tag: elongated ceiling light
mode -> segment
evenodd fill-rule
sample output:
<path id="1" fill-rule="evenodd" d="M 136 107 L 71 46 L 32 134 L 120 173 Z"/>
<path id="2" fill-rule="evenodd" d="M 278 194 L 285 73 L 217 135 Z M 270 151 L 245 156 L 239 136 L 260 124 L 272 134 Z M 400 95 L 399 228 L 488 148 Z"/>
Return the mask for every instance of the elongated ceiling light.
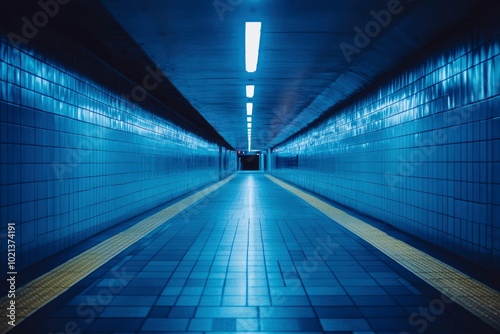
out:
<path id="1" fill-rule="evenodd" d="M 253 98 L 254 96 L 255 86 L 253 85 L 247 85 L 246 88 L 246 94 L 247 98 Z"/>
<path id="2" fill-rule="evenodd" d="M 247 116 L 252 116 L 253 110 L 253 103 L 248 103 L 246 104 Z"/>
<path id="3" fill-rule="evenodd" d="M 261 22 L 246 22 L 245 37 L 245 49 L 246 71 L 249 72 L 255 72 L 257 69 L 259 50 L 261 30 Z"/>

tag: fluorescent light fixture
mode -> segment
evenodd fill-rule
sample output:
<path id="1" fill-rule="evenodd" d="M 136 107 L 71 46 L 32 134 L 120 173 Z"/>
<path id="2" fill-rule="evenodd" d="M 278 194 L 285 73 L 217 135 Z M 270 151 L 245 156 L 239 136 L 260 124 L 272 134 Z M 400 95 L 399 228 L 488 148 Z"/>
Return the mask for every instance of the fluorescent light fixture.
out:
<path id="1" fill-rule="evenodd" d="M 255 72 L 257 68 L 261 30 L 261 22 L 246 22 L 245 29 L 245 48 L 246 72 Z"/>
<path id="2" fill-rule="evenodd" d="M 247 85 L 246 88 L 246 94 L 247 98 L 253 98 L 254 96 L 255 86 L 253 85 Z"/>
<path id="3" fill-rule="evenodd" d="M 252 128 L 252 123 L 247 123 L 247 128 L 250 129 Z"/>
<path id="4" fill-rule="evenodd" d="M 253 111 L 253 103 L 247 103 L 246 106 L 247 112 L 247 116 L 251 116 Z"/>
<path id="5" fill-rule="evenodd" d="M 252 117 L 247 117 L 247 122 L 252 122 Z"/>

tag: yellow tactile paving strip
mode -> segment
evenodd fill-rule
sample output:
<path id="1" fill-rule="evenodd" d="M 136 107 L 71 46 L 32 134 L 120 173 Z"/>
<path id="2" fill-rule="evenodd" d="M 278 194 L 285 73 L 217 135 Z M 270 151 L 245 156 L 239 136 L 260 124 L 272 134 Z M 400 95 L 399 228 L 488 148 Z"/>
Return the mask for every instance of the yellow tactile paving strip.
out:
<path id="1" fill-rule="evenodd" d="M 232 175 L 224 180 L 202 190 L 137 223 L 133 226 L 78 255 L 16 290 L 16 325 L 64 292 L 118 254 L 158 227 L 164 224 L 170 219 L 204 197 L 221 187 L 236 176 Z M 6 318 L 0 322 L 0 333 L 4 333 L 14 328 L 8 324 Z M 0 301 L 0 309 L 7 310 L 9 300 L 6 295 Z"/>
<path id="2" fill-rule="evenodd" d="M 500 295 L 498 291 L 494 290 L 448 265 L 413 247 L 388 235 L 384 232 L 332 206 L 327 203 L 269 175 L 266 175 L 270 180 L 299 197 L 335 221 L 374 246 L 411 272 L 425 281 L 450 299 L 463 307 L 500 332 Z"/>

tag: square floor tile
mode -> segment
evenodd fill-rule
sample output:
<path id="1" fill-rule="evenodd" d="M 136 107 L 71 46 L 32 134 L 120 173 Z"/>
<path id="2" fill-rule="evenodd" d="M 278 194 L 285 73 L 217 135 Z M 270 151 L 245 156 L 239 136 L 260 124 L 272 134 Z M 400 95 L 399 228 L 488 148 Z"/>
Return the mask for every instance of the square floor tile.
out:
<path id="1" fill-rule="evenodd" d="M 350 331 L 354 332 L 365 331 L 370 331 L 371 327 L 365 319 L 354 319 L 348 318 L 346 319 L 320 319 L 320 321 L 324 331 Z"/>
<path id="2" fill-rule="evenodd" d="M 159 332 L 172 331 L 186 331 L 189 321 L 189 319 L 168 319 L 150 318 L 146 319 L 146 320 L 141 328 L 141 332 L 148 331 L 155 331 Z"/>

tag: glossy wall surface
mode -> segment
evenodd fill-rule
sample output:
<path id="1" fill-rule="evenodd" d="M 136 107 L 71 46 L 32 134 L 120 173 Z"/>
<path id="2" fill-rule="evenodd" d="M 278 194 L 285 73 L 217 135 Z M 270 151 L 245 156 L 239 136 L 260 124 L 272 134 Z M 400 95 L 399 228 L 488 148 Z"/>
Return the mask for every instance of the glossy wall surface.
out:
<path id="1" fill-rule="evenodd" d="M 235 153 L 219 146 L 181 128 L 151 113 L 139 104 L 133 104 L 123 98 L 121 93 L 128 93 L 133 86 L 105 64 L 82 51 L 73 56 L 71 49 L 54 51 L 63 53 L 69 64 L 73 62 L 80 71 L 59 63 L 48 56 L 29 49 L 16 48 L 0 38 L 0 69 L 1 215 L 2 241 L 6 234 L 7 222 L 15 223 L 16 232 L 17 270 L 59 251 L 113 225 L 200 187 L 216 181 L 234 172 L 236 165 Z M 7 247 L 1 247 L 2 268 L 6 268 Z M 106 84 L 97 83 L 91 77 L 98 77 Z"/>
<path id="2" fill-rule="evenodd" d="M 271 164 L 271 174 L 386 222 L 488 267 L 500 268 L 500 27 L 498 22 L 487 22 L 470 32 L 454 36 L 452 41 L 435 46 L 425 57 L 354 102 L 344 107 L 326 120 L 296 137 L 273 149 Z"/>

